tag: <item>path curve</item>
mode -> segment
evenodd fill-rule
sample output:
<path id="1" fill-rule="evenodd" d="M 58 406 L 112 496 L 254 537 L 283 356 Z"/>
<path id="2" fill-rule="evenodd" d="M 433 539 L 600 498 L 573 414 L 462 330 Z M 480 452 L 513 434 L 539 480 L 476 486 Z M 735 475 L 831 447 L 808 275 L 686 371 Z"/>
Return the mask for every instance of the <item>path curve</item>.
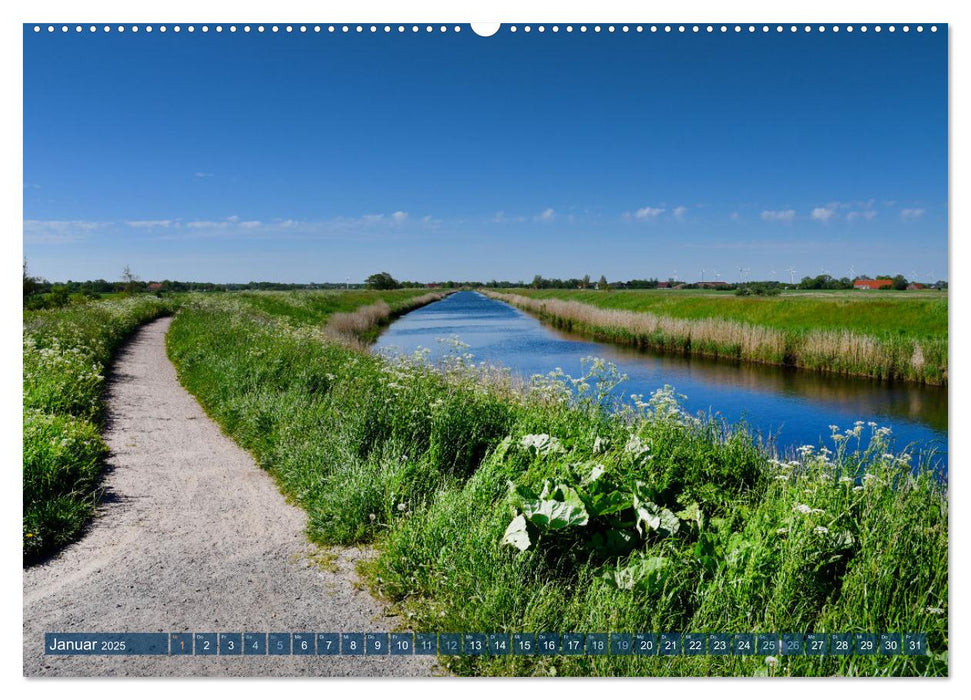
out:
<path id="1" fill-rule="evenodd" d="M 398 621 L 355 582 L 354 563 L 368 552 L 353 548 L 334 549 L 337 558 L 324 567 L 314 564 L 316 548 L 305 539 L 306 514 L 286 501 L 269 475 L 210 421 L 193 397 L 180 385 L 164 348 L 171 317 L 146 324 L 119 353 L 109 385 L 106 439 L 111 451 L 105 479 L 105 497 L 86 536 L 51 560 L 24 570 L 24 674 L 28 676 L 99 675 L 170 676 L 196 675 L 233 676 L 428 676 L 437 673 L 431 657 L 224 656 L 162 657 L 44 656 L 44 632 L 214 632 L 387 631 Z"/>

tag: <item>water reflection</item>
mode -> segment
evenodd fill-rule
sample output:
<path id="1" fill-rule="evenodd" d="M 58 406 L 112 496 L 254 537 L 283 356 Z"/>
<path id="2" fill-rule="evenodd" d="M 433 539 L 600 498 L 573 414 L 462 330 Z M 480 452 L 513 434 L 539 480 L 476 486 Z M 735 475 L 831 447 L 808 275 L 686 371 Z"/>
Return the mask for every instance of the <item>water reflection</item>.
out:
<path id="1" fill-rule="evenodd" d="M 621 388 L 625 394 L 649 394 L 667 383 L 689 397 L 684 404 L 689 410 L 711 412 L 733 422 L 743 419 L 763 435 L 776 435 L 779 446 L 815 443 L 829 440 L 831 423 L 847 429 L 858 419 L 892 427 L 898 448 L 914 442 L 924 449 L 935 449 L 945 460 L 948 416 L 946 388 L 845 377 L 784 368 L 650 353 L 634 348 L 598 343 L 554 329 L 517 309 L 474 292 L 461 292 L 405 315 L 390 326 L 377 342 L 377 350 L 395 349 L 409 354 L 419 347 L 430 348 L 433 361 L 446 351 L 439 339 L 458 335 L 478 361 L 503 365 L 523 376 L 548 373 L 558 367 L 576 377 L 582 373 L 581 358 L 593 355 L 607 359 L 630 377 Z"/>

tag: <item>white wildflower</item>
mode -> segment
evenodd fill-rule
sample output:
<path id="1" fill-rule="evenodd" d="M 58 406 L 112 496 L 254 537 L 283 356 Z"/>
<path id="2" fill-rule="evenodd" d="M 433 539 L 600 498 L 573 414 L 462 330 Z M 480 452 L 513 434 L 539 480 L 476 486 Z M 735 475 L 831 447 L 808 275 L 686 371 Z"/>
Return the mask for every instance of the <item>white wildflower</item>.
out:
<path id="1" fill-rule="evenodd" d="M 814 532 L 817 534 L 828 534 L 829 531 L 827 527 L 822 526 L 818 526 L 814 528 Z"/>

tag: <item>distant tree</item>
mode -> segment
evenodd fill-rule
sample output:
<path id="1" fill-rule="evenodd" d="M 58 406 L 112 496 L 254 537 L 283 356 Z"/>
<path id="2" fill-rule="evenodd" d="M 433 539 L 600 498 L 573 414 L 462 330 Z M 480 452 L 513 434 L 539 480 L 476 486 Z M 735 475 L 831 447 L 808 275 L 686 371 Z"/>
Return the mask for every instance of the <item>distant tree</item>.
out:
<path id="1" fill-rule="evenodd" d="M 30 275 L 29 275 L 27 259 L 23 258 L 23 299 L 25 300 L 37 292 L 39 286 L 38 279 Z"/>
<path id="2" fill-rule="evenodd" d="M 385 290 L 396 289 L 401 286 L 388 272 L 380 272 L 369 276 L 364 284 L 368 289 Z"/>
<path id="3" fill-rule="evenodd" d="M 909 283 L 907 279 L 902 275 L 898 274 L 892 278 L 892 288 L 896 290 L 906 290 Z"/>
<path id="4" fill-rule="evenodd" d="M 601 275 L 598 281 L 597 286 L 598 289 L 606 291 L 609 291 L 610 288 L 606 278 L 604 275 Z"/>
<path id="5" fill-rule="evenodd" d="M 590 285 L 590 276 L 589 274 L 585 274 L 582 279 L 581 284 L 582 288 L 584 289 L 588 289 Z"/>
<path id="6" fill-rule="evenodd" d="M 128 294 L 134 294 L 138 277 L 133 274 L 129 266 L 125 264 L 122 274 L 122 280 L 124 291 Z"/>
<path id="7" fill-rule="evenodd" d="M 531 286 L 536 289 L 540 289 L 544 284 L 543 278 L 540 274 L 536 274 L 532 282 Z"/>

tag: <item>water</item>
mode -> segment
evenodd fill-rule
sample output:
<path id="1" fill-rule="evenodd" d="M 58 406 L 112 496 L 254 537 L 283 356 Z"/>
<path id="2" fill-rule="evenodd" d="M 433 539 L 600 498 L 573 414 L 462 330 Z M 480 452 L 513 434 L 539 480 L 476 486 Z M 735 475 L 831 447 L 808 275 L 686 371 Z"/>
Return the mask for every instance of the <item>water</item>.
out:
<path id="1" fill-rule="evenodd" d="M 689 412 L 709 412 L 733 423 L 743 420 L 762 436 L 773 436 L 780 450 L 804 444 L 832 446 L 830 424 L 846 430 L 859 420 L 890 427 L 898 450 L 912 444 L 923 450 L 936 450 L 938 466 L 946 468 L 948 413 L 946 388 L 883 382 L 861 378 L 836 376 L 802 370 L 657 354 L 626 347 L 594 342 L 552 328 L 519 310 L 475 292 L 460 292 L 412 312 L 395 321 L 377 341 L 375 350 L 411 353 L 421 347 L 430 349 L 433 361 L 449 350 L 439 339 L 456 336 L 467 345 L 475 360 L 504 366 L 524 377 L 548 373 L 558 367 L 575 378 L 582 375 L 581 357 L 599 356 L 613 363 L 629 378 L 619 389 L 628 398 L 632 393 L 647 395 L 667 384 L 688 397 L 681 402 Z"/>

